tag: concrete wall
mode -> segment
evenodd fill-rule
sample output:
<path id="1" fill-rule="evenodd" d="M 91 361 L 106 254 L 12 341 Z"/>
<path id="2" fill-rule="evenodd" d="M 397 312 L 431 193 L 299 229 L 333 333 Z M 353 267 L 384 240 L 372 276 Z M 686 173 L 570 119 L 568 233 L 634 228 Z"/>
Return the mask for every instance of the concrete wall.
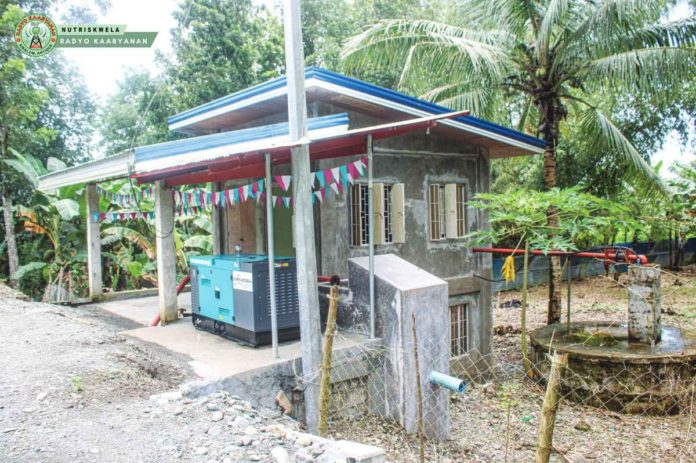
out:
<path id="1" fill-rule="evenodd" d="M 428 376 L 431 371 L 449 374 L 450 340 L 447 283 L 391 253 L 375 257 L 375 302 L 377 335 L 382 338 L 384 345 L 383 359 L 379 369 L 368 377 L 368 395 L 371 411 L 389 419 L 399 422 L 409 432 L 416 432 L 418 427 L 417 379 L 419 377 L 423 396 L 423 410 L 424 432 L 428 438 L 447 439 L 450 429 L 448 391 L 429 385 Z M 367 257 L 349 259 L 350 285 L 356 301 L 366 301 L 368 297 L 368 266 Z M 419 367 L 417 376 L 414 355 L 413 319 L 415 315 Z"/>
<path id="2" fill-rule="evenodd" d="M 422 131 L 374 142 L 374 182 L 403 183 L 405 187 L 406 239 L 404 244 L 376 245 L 376 254 L 393 253 L 446 281 L 449 286 L 449 295 L 454 303 L 463 296 L 471 297 L 473 310 L 470 317 L 476 324 L 469 328 L 477 342 L 471 346 L 478 353 L 489 353 L 491 348 L 492 313 L 490 284 L 474 275 L 491 278 L 492 255 L 472 254 L 470 247 L 462 240 L 430 241 L 428 202 L 428 186 L 432 183 L 463 183 L 467 185 L 468 198 L 489 190 L 490 168 L 486 149 L 448 137 L 440 133 Z M 346 193 L 314 206 L 318 270 L 321 275 L 339 274 L 344 279 L 348 274 L 348 259 L 368 255 L 367 247 L 351 247 L 350 228 L 349 193 Z M 308 115 L 314 117 L 345 112 L 349 115 L 351 129 L 388 122 L 377 115 L 358 112 L 325 102 L 310 103 Z M 236 206 L 228 214 L 228 230 L 241 229 L 240 221 L 250 224 L 262 221 L 251 212 L 235 212 Z M 468 227 L 470 231 L 488 227 L 487 216 L 477 209 L 467 208 Z M 312 170 L 338 166 L 365 156 L 361 155 L 345 158 L 331 159 L 312 163 Z M 266 248 L 252 242 L 251 236 L 263 237 L 262 231 L 254 235 L 251 229 L 246 229 L 245 252 Z M 284 113 L 253 121 L 253 126 L 283 121 Z M 230 234 L 228 243 L 232 249 L 238 237 Z M 275 173 L 289 173 L 288 166 L 281 166 Z M 355 306 L 351 306 L 351 316 L 355 315 Z"/>

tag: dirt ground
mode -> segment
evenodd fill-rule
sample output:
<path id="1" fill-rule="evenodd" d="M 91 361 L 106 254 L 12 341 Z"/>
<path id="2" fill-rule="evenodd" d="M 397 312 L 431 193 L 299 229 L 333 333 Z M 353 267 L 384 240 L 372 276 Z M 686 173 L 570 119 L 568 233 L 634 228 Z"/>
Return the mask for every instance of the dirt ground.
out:
<path id="1" fill-rule="evenodd" d="M 276 410 L 256 409 L 240 398 L 219 391 L 203 397 L 187 398 L 176 386 L 196 378 L 186 366 L 189 359 L 124 336 L 118 332 L 131 327 L 123 319 L 112 317 L 98 310 L 43 304 L 16 299 L 14 293 L 0 284 L 0 338 L 3 346 L 0 361 L 0 463 L 63 462 L 153 463 L 176 462 L 226 463 L 247 462 L 335 462 L 330 445 L 298 432 L 299 425 Z"/>
<path id="2" fill-rule="evenodd" d="M 451 440 L 442 444 L 427 441 L 426 460 L 445 462 L 533 462 L 544 390 L 542 386 L 525 378 L 521 368 L 519 290 L 496 293 L 494 300 L 494 360 L 500 369 L 491 383 L 470 384 L 465 394 L 452 397 L 452 425 Z M 696 425 L 693 421 L 694 403 L 692 393 L 691 408 L 675 416 L 645 416 L 623 415 L 563 400 L 560 406 L 554 436 L 555 453 L 551 456 L 551 462 L 590 463 L 696 462 Z M 625 321 L 627 297 L 625 285 L 627 276 L 622 275 L 617 283 L 613 278 L 597 277 L 571 284 L 571 320 L 606 320 Z M 338 422 L 333 428 L 336 435 L 382 446 L 394 462 L 418 462 L 418 444 L 415 436 L 406 434 L 400 427 L 367 417 L 357 422 Z M 696 268 L 692 267 L 678 273 L 663 272 L 663 324 L 689 328 L 696 328 Z M 547 286 L 531 288 L 529 296 L 528 326 L 530 331 L 546 323 Z M 566 294 L 564 285 L 564 319 Z"/>

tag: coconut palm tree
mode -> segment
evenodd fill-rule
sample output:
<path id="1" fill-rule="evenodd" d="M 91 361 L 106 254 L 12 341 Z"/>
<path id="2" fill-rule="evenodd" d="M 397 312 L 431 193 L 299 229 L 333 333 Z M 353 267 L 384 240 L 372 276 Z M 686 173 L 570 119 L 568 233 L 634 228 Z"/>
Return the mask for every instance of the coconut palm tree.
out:
<path id="1" fill-rule="evenodd" d="M 502 111 L 514 113 L 519 130 L 527 129 L 545 140 L 544 165 L 545 187 L 550 190 L 556 183 L 556 150 L 564 123 L 572 121 L 598 152 L 623 160 L 631 177 L 658 188 L 664 187 L 659 177 L 644 158 L 596 103 L 602 96 L 639 89 L 656 93 L 684 78 L 692 78 L 696 53 L 696 20 L 695 16 L 675 21 L 662 21 L 668 2 L 657 0 L 461 0 L 455 14 L 448 16 L 448 23 L 422 20 L 387 20 L 379 22 L 348 41 L 342 55 L 348 69 L 367 64 L 401 69 L 399 87 L 455 109 L 470 109 L 476 115 L 492 117 Z M 548 323 L 560 321 L 560 259 L 554 258 L 551 267 Z M 556 224 L 555 211 L 551 208 L 547 217 L 551 228 Z"/>

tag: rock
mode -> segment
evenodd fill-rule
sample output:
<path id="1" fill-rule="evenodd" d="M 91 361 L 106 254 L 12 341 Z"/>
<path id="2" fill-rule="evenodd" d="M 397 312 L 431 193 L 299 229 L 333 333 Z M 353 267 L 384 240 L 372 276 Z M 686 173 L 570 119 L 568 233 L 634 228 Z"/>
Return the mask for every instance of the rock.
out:
<path id="1" fill-rule="evenodd" d="M 307 453 L 302 450 L 299 450 L 295 455 L 295 459 L 296 463 L 313 463 L 317 460 L 311 455 Z"/>
<path id="2" fill-rule="evenodd" d="M 310 453 L 315 457 L 317 457 L 323 454 L 324 453 L 324 449 L 322 447 L 318 446 L 312 446 L 312 448 L 310 448 Z"/>
<path id="3" fill-rule="evenodd" d="M 41 401 L 45 399 L 47 397 L 48 393 L 47 391 L 43 391 L 37 395 L 36 400 Z"/>
<path id="4" fill-rule="evenodd" d="M 282 411 L 285 415 L 290 415 L 292 411 L 292 405 L 285 393 L 281 389 L 278 393 L 275 398 L 275 403 Z"/>
<path id="5" fill-rule="evenodd" d="M 287 431 L 282 426 L 278 425 L 270 425 L 263 428 L 262 427 L 262 432 L 268 433 L 275 436 L 279 437 L 284 438 L 287 436 Z"/>
<path id="6" fill-rule="evenodd" d="M 99 448 L 95 447 L 91 448 L 90 449 L 90 453 L 94 454 L 96 454 L 94 455 L 99 454 L 100 450 Z"/>
<path id="7" fill-rule="evenodd" d="M 312 445 L 313 441 L 312 440 L 308 435 L 304 434 L 302 434 L 296 439 L 295 443 L 300 446 L 304 447 L 308 447 Z"/>
<path id="8" fill-rule="evenodd" d="M 172 412 L 174 416 L 177 416 L 182 414 L 183 412 L 183 407 L 177 406 Z"/>
<path id="9" fill-rule="evenodd" d="M 241 429 L 245 428 L 251 425 L 251 421 L 250 420 L 243 416 L 237 416 L 231 421 L 230 425 Z"/>
<path id="10" fill-rule="evenodd" d="M 217 437 L 221 434 L 223 430 L 222 426 L 218 424 L 213 424 L 215 425 L 210 426 L 207 431 L 207 434 L 213 437 Z"/>
<path id="11" fill-rule="evenodd" d="M 208 452 L 208 448 L 206 447 L 198 447 L 194 449 L 194 453 L 197 455 L 206 455 Z"/>
<path id="12" fill-rule="evenodd" d="M 247 426 L 243 431 L 245 435 L 250 436 L 254 436 L 258 434 L 258 430 L 255 427 L 251 426 Z"/>
<path id="13" fill-rule="evenodd" d="M 276 463 L 289 463 L 290 460 L 288 452 L 282 447 L 276 447 L 271 450 L 271 455 L 275 460 Z"/>
<path id="14" fill-rule="evenodd" d="M 241 446 L 249 446 L 253 441 L 253 439 L 249 436 L 244 436 L 240 439 L 239 444 Z"/>
<path id="15" fill-rule="evenodd" d="M 218 422 L 222 420 L 224 417 L 224 413 L 221 411 L 216 411 L 211 415 L 210 420 L 214 422 Z"/>
<path id="16" fill-rule="evenodd" d="M 207 402 L 206 409 L 209 411 L 215 411 L 219 410 L 219 406 L 217 403 L 213 402 L 209 402 L 208 404 Z"/>
<path id="17" fill-rule="evenodd" d="M 591 430 L 591 426 L 586 422 L 582 420 L 580 420 L 575 423 L 574 428 L 577 430 L 581 431 L 586 432 Z"/>

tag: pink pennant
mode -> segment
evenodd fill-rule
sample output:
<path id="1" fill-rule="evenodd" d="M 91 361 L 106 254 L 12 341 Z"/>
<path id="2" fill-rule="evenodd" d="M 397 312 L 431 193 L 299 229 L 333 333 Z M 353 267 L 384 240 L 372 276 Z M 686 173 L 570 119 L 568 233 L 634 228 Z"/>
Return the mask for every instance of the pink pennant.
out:
<path id="1" fill-rule="evenodd" d="M 324 177 L 325 179 L 327 184 L 331 184 L 332 182 L 333 177 L 331 169 L 326 169 L 323 171 Z"/>
<path id="2" fill-rule="evenodd" d="M 359 178 L 360 175 L 357 169 L 354 164 L 355 163 L 349 163 L 347 166 L 349 174 L 350 180 L 354 180 L 358 178 Z"/>
<path id="3" fill-rule="evenodd" d="M 253 182 L 251 185 L 252 193 L 255 194 L 258 192 L 258 182 Z"/>

